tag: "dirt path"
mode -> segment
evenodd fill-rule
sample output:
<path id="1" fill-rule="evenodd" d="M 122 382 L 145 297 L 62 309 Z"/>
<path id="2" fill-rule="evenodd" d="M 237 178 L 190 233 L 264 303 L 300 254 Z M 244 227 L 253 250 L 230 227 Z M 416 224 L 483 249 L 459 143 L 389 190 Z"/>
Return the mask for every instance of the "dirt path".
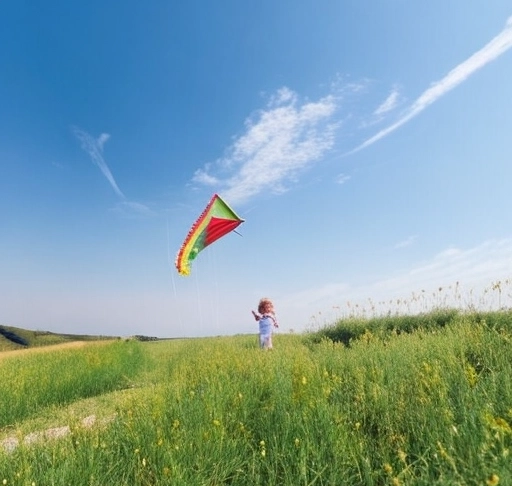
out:
<path id="1" fill-rule="evenodd" d="M 0 359 L 20 355 L 27 354 L 50 352 L 58 350 L 80 348 L 88 345 L 101 343 L 104 344 L 111 342 L 110 340 L 102 340 L 100 341 L 75 341 L 58 344 L 36 347 L 6 351 L 0 352 Z"/>
<path id="2" fill-rule="evenodd" d="M 68 436 L 71 432 L 70 426 L 65 426 L 55 427 L 40 431 L 31 432 L 23 437 L 10 436 L 0 441 L 0 449 L 3 449 L 7 453 L 12 453 L 20 444 L 29 445 L 39 443 L 50 440 L 59 439 Z M 85 429 L 89 429 L 96 425 L 97 426 L 104 426 L 111 422 L 115 419 L 115 414 L 100 421 L 99 422 L 94 414 L 86 417 L 81 421 L 80 426 Z"/>

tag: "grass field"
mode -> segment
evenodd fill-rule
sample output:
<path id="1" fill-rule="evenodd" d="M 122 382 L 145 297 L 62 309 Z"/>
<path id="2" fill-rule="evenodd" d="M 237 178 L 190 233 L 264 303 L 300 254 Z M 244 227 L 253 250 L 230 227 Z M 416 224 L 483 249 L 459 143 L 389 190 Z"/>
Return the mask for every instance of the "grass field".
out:
<path id="1" fill-rule="evenodd" d="M 512 444 L 512 313 L 506 310 L 483 313 L 440 310 L 414 317 L 350 318 L 315 333 L 276 335 L 273 352 L 258 350 L 256 336 L 242 336 L 146 342 L 131 340 L 91 342 L 72 348 L 53 348 L 52 352 L 5 353 L 0 362 L 0 441 L 16 436 L 19 446 L 9 451 L 0 449 L 0 484 L 15 485 L 270 485 L 512 485 L 512 463 L 509 455 Z M 28 444 L 22 439 L 35 431 L 65 425 L 70 428 L 67 436 Z M 97 420 L 93 426 L 84 426 L 83 418 L 94 414 Z"/>

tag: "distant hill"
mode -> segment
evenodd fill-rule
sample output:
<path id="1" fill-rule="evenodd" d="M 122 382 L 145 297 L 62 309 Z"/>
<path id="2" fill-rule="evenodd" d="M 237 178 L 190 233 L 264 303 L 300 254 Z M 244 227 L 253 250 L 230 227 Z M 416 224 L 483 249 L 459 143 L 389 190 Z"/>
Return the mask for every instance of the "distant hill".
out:
<path id="1" fill-rule="evenodd" d="M 48 331 L 38 331 L 28 330 L 20 328 L 0 325 L 0 352 L 4 351 L 20 349 L 31 347 L 38 347 L 77 341 L 92 341 L 117 339 L 117 336 L 104 336 L 90 335 L 68 334 L 53 333 Z"/>

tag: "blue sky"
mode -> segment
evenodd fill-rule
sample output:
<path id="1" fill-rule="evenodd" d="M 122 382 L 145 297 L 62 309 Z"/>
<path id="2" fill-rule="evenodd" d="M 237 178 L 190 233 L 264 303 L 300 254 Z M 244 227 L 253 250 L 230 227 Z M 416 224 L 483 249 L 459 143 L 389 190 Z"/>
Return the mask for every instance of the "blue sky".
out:
<path id="1" fill-rule="evenodd" d="M 7 0 L 0 4 L 0 324 L 58 332 L 124 335 L 143 334 L 164 337 L 219 335 L 257 332 L 250 313 L 263 295 L 274 299 L 281 332 L 299 331 L 328 323 L 356 306 L 391 304 L 397 299 L 415 301 L 414 295 L 435 295 L 441 286 L 464 296 L 464 303 L 478 304 L 477 293 L 511 277 L 512 259 L 511 203 L 512 9 L 509 2 L 445 2 L 302 0 L 151 2 L 88 2 Z M 173 261 L 189 229 L 214 193 L 219 193 L 246 221 L 234 232 L 204 250 L 193 263 L 190 277 L 178 276 Z"/>

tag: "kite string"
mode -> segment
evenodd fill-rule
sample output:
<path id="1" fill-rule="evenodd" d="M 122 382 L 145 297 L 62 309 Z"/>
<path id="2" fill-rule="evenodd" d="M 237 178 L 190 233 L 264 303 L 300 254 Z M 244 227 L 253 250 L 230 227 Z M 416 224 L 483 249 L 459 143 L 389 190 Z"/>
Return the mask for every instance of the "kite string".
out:
<path id="1" fill-rule="evenodd" d="M 219 316 L 220 312 L 219 311 L 219 301 L 220 303 L 219 294 L 219 288 L 217 268 L 216 252 L 212 250 L 213 272 L 215 286 L 214 303 L 214 309 L 213 309 L 215 317 L 215 326 L 218 334 L 219 332 L 220 325 Z"/>
<path id="2" fill-rule="evenodd" d="M 209 245 L 205 250 L 207 276 L 201 274 L 204 268 L 202 264 L 196 264 L 193 278 L 194 278 L 196 286 L 196 291 L 197 305 L 199 316 L 199 321 L 202 332 L 205 332 L 205 324 L 209 333 L 214 329 L 218 335 L 220 331 L 220 309 L 219 288 L 217 276 L 217 269 L 216 252 Z M 213 277 L 213 292 L 206 292 L 206 295 L 203 290 L 205 285 L 209 288 L 208 282 Z M 209 322 L 207 323 L 204 322 L 205 316 L 208 316 Z M 213 325 L 213 329 L 208 327 Z"/>
<path id="3" fill-rule="evenodd" d="M 173 262 L 170 251 L 170 235 L 169 222 L 167 219 L 167 257 L 170 270 L 174 297 L 174 301 L 177 307 L 178 300 L 177 291 L 174 273 L 175 270 Z M 178 315 L 179 331 L 180 336 L 184 335 L 183 334 L 183 328 L 182 317 L 181 312 L 172 312 L 171 316 L 172 315 Z"/>
<path id="4" fill-rule="evenodd" d="M 216 333 L 220 335 L 220 305 L 219 286 L 217 270 L 216 250 L 209 245 L 205 250 L 210 278 L 213 278 L 213 290 L 207 298 L 207 305 L 210 312 L 209 315 L 214 317 L 210 323 L 214 328 Z"/>
<path id="5" fill-rule="evenodd" d="M 196 296 L 198 305 L 197 306 L 199 314 L 199 321 L 201 330 L 203 330 L 203 322 L 202 303 L 201 294 L 199 286 L 199 278 L 196 278 L 198 273 L 198 269 L 199 265 L 195 268 L 195 276 L 193 277 L 195 281 L 196 287 Z"/>

